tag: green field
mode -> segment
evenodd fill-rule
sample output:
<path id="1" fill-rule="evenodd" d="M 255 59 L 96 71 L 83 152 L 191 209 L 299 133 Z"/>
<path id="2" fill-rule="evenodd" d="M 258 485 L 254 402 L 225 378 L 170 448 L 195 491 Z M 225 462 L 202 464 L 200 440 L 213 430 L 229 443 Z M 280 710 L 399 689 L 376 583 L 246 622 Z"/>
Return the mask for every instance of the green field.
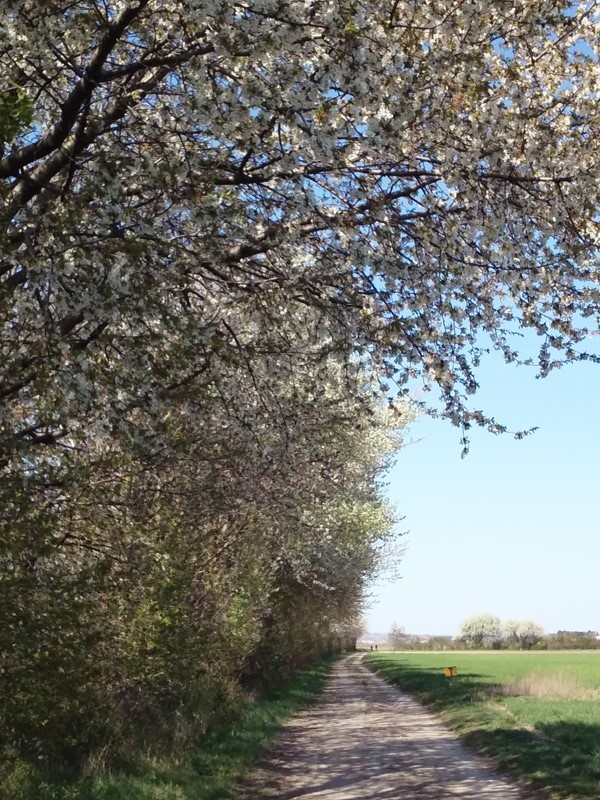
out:
<path id="1" fill-rule="evenodd" d="M 460 652 L 438 653 L 380 653 L 366 656 L 365 663 L 389 682 L 409 692 L 439 715 L 446 725 L 457 732 L 468 747 L 491 758 L 500 770 L 524 780 L 533 787 L 548 789 L 553 797 L 575 800 L 600 798 L 600 652 Z M 457 666 L 458 677 L 447 679 L 442 672 L 445 666 Z"/>

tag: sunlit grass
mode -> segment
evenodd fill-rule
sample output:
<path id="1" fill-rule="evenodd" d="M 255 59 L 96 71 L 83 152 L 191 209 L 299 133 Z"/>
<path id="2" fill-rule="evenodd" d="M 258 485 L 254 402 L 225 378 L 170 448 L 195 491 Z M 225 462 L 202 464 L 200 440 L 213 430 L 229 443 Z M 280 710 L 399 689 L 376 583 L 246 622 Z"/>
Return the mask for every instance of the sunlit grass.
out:
<path id="1" fill-rule="evenodd" d="M 450 652 L 448 653 L 384 653 L 367 656 L 366 663 L 388 681 L 411 693 L 434 710 L 450 728 L 454 729 L 468 746 L 488 756 L 503 770 L 539 788 L 550 789 L 556 797 L 572 800 L 597 800 L 600 794 L 600 652 Z M 443 667 L 457 665 L 459 675 L 453 679 L 444 678 Z"/>

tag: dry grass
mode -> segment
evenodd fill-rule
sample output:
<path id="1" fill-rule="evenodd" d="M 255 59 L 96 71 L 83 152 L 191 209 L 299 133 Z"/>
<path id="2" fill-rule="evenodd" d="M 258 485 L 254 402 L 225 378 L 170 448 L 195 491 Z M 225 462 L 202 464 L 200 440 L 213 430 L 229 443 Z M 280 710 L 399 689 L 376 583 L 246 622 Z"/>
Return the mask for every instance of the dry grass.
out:
<path id="1" fill-rule="evenodd" d="M 571 674 L 567 672 L 546 673 L 532 672 L 514 681 L 492 686 L 485 694 L 489 696 L 555 698 L 586 700 L 595 700 L 600 699 L 600 690 L 585 685 L 580 682 Z"/>

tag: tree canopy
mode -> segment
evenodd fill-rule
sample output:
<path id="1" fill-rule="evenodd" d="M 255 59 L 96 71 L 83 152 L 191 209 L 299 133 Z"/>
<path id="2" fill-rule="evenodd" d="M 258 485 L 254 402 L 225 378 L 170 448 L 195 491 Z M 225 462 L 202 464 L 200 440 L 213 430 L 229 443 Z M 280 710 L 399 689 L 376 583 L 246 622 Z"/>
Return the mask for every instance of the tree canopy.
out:
<path id="1" fill-rule="evenodd" d="M 459 637 L 475 647 L 479 647 L 486 643 L 493 643 L 500 640 L 501 636 L 501 623 L 498 617 L 488 614 L 479 614 L 466 619 L 461 623 L 459 631 Z"/>
<path id="2" fill-rule="evenodd" d="M 539 624 L 531 620 L 507 620 L 503 626 L 503 634 L 505 639 L 512 644 L 517 644 L 522 649 L 530 649 L 543 639 L 544 635 L 544 630 Z"/>
<path id="3" fill-rule="evenodd" d="M 3 57 L 1 96 L 11 109 L 0 167 L 3 237 L 1 266 L 4 334 L 1 345 L 4 453 L 56 442 L 65 436 L 117 428 L 134 438 L 159 427 L 174 393 L 214 385 L 227 392 L 223 365 L 236 360 L 252 365 L 256 353 L 270 353 L 273 363 L 299 355 L 287 331 L 301 331 L 303 354 L 313 362 L 332 353 L 344 365 L 361 359 L 377 370 L 375 381 L 392 379 L 401 387 L 420 375 L 441 388 L 444 414 L 457 424 L 497 424 L 464 401 L 477 387 L 475 371 L 486 335 L 510 362 L 519 357 L 509 332 L 524 326 L 540 335 L 539 368 L 543 375 L 557 363 L 585 357 L 578 347 L 598 311 L 598 43 L 597 2 L 517 0 L 513 3 L 387 2 L 268 0 L 255 3 L 162 1 L 14 3 L 2 21 Z"/>

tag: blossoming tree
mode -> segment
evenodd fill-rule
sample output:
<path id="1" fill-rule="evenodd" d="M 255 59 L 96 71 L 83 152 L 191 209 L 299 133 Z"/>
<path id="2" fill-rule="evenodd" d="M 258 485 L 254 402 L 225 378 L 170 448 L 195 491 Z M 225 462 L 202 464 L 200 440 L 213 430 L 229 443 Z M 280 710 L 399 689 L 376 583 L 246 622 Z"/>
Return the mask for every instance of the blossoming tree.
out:
<path id="1" fill-rule="evenodd" d="M 257 2 L 153 0 L 38 4 L 22 0 L 12 3 L 2 23 L 3 55 L 2 98 L 14 97 L 14 124 L 4 130 L 1 269 L 3 303 L 2 376 L 4 451 L 52 442 L 110 424 L 123 425 L 133 406 L 156 421 L 174 391 L 201 381 L 233 350 L 251 362 L 257 338 L 308 306 L 319 314 L 319 349 L 363 355 L 402 386 L 414 375 L 426 375 L 441 388 L 445 414 L 457 423 L 495 424 L 464 402 L 473 391 L 483 332 L 509 361 L 518 359 L 509 332 L 523 325 L 540 335 L 539 366 L 543 375 L 561 360 L 585 358 L 578 346 L 597 313 L 598 98 L 597 3 L 560 0 L 468 3 L 261 0 Z M 240 331 L 240 308 L 252 319 L 252 330 Z M 272 335 L 268 346 L 285 352 L 285 338 Z"/>

